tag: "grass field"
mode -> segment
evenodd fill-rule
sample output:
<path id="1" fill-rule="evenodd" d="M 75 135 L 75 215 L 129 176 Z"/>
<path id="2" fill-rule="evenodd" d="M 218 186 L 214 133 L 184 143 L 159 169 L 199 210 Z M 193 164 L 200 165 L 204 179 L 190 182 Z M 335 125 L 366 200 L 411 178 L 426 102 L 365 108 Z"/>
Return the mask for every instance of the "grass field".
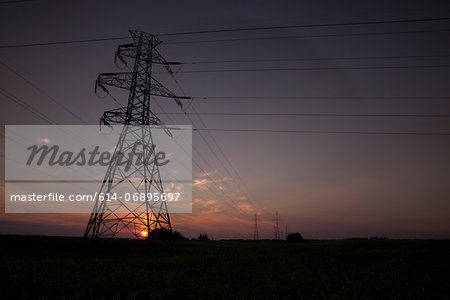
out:
<path id="1" fill-rule="evenodd" d="M 348 298 L 369 299 L 450 299 L 450 240 L 378 240 L 348 241 L 317 241 L 301 244 L 236 242 L 222 241 L 208 242 L 180 241 L 171 245 L 157 244 L 151 245 L 131 240 L 121 240 L 109 241 L 94 249 L 83 249 L 79 238 L 16 236 L 0 236 L 1 246 L 1 275 L 0 299 L 41 298 L 87 299 L 92 298 L 117 299 L 251 299 L 255 298 L 270 299 L 344 299 Z"/>

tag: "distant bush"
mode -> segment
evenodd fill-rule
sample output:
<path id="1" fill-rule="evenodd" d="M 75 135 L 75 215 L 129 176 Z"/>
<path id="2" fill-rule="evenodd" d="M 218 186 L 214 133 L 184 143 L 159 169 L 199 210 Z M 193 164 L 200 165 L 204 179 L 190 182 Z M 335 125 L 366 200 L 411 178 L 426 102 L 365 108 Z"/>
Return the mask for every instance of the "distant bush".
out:
<path id="1" fill-rule="evenodd" d="M 288 242 L 303 243 L 307 241 L 302 237 L 300 233 L 296 232 L 295 233 L 291 233 L 286 236 L 286 242 Z"/>
<path id="2" fill-rule="evenodd" d="M 370 240 L 387 240 L 389 239 L 385 237 L 381 237 L 375 236 L 374 237 L 370 237 Z"/>
<path id="3" fill-rule="evenodd" d="M 206 235 L 208 234 L 200 234 L 198 238 L 196 239 L 199 241 L 210 241 L 210 238 Z"/>

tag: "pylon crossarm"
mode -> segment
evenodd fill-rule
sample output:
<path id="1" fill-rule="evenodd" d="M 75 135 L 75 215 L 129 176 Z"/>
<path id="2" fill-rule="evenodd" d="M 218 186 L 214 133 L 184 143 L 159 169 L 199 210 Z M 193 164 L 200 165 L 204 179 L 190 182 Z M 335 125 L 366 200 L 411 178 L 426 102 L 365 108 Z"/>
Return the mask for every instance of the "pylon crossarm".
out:
<path id="1" fill-rule="evenodd" d="M 100 119 L 100 124 L 106 125 L 117 124 L 123 124 L 126 114 L 126 106 L 121 108 L 108 111 L 105 111 Z"/>
<path id="2" fill-rule="evenodd" d="M 122 63 L 127 64 L 127 63 L 124 57 L 130 58 L 134 59 L 136 55 L 136 45 L 132 43 L 128 43 L 130 44 L 125 44 L 119 45 L 117 51 L 116 50 L 115 60 L 117 63 L 117 58 L 119 58 L 119 61 L 120 59 Z"/>
<path id="3" fill-rule="evenodd" d="M 179 99 L 180 97 L 177 96 L 165 87 L 158 81 L 154 78 L 152 78 L 153 80 L 153 82 L 151 90 L 151 94 L 156 96 L 173 98 L 177 104 L 178 106 L 182 107 L 182 104 Z"/>
<path id="4" fill-rule="evenodd" d="M 98 75 L 96 83 L 97 86 L 102 88 L 102 89 L 106 86 L 110 86 L 125 89 L 130 89 L 132 83 L 132 79 L 133 73 L 131 72 L 121 72 L 119 73 L 102 73 Z"/>
<path id="5" fill-rule="evenodd" d="M 127 64 L 125 58 L 134 59 L 136 59 L 135 58 L 137 54 L 137 48 L 135 44 L 131 43 L 127 44 L 125 44 L 119 45 L 117 50 L 116 53 L 116 63 L 117 61 L 117 57 L 122 63 Z M 152 63 L 159 64 L 169 67 L 172 63 L 167 62 L 163 56 L 159 53 L 156 48 L 154 50 L 153 48 L 151 59 Z M 173 74 L 173 72 L 168 70 L 169 74 Z M 178 64 L 180 63 L 176 63 L 174 64 Z"/>

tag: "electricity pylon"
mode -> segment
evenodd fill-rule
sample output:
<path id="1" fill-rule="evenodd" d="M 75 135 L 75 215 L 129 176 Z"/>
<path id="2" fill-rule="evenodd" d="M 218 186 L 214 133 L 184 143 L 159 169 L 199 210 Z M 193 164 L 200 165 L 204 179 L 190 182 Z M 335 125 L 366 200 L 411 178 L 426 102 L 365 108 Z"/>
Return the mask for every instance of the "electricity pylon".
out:
<path id="1" fill-rule="evenodd" d="M 103 125 L 124 124 L 114 154 L 140 150 L 144 157 L 154 155 L 152 148 L 153 142 L 152 135 L 148 126 L 135 126 L 139 125 L 163 125 L 157 116 L 150 110 L 151 95 L 155 96 L 173 98 L 181 108 L 182 104 L 179 99 L 188 97 L 178 97 L 166 88 L 152 76 L 152 64 L 162 64 L 171 75 L 170 64 L 160 54 L 156 48 L 161 42 L 157 37 L 143 32 L 130 31 L 133 42 L 128 44 L 119 45 L 115 57 L 125 64 L 130 60 L 134 61 L 133 68 L 131 72 L 111 73 L 100 73 L 96 81 L 95 89 L 100 88 L 108 94 L 107 86 L 129 90 L 128 102 L 126 106 L 104 112 L 100 120 Z M 84 234 L 85 239 L 96 239 L 100 237 L 113 237 L 123 231 L 128 231 L 138 238 L 146 238 L 155 229 L 173 230 L 165 201 L 154 202 L 150 201 L 144 201 L 136 207 L 130 208 L 128 204 L 118 199 L 113 202 L 101 201 L 98 196 L 102 194 L 113 194 L 115 190 L 122 188 L 128 183 L 127 191 L 141 193 L 146 195 L 152 190 L 163 194 L 163 186 L 156 160 L 149 160 L 145 163 L 139 164 L 134 163 L 127 168 L 120 164 L 119 155 L 113 155 L 95 202 L 95 204 Z"/>
<path id="2" fill-rule="evenodd" d="M 274 240 L 280 240 L 281 238 L 279 228 L 279 219 L 278 212 L 276 212 L 274 222 Z"/>
<path id="3" fill-rule="evenodd" d="M 255 212 L 254 219 L 254 230 L 253 239 L 255 240 L 259 240 L 259 235 L 257 221 L 257 215 Z"/>

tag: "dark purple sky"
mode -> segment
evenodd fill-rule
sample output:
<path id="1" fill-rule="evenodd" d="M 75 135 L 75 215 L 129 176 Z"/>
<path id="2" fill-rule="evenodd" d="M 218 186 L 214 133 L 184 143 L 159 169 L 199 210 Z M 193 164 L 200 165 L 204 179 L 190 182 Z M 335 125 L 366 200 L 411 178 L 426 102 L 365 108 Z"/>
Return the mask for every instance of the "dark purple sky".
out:
<path id="1" fill-rule="evenodd" d="M 166 124 L 192 124 L 196 128 L 223 129 L 247 129 L 348 132 L 450 133 L 450 118 L 347 116 L 375 114 L 450 114 L 450 21 L 443 21 L 319 27 L 186 35 L 160 36 L 164 43 L 158 48 L 168 61 L 197 62 L 174 67 L 179 87 L 171 77 L 162 74 L 157 78 L 177 94 L 204 98 L 186 102 L 187 113 L 260 113 L 337 114 L 342 116 L 229 115 L 166 115 L 181 112 L 172 100 L 157 99 L 152 108 Z M 280 214 L 282 226 L 311 238 L 335 238 L 377 235 L 406 238 L 450 238 L 450 136 L 389 134 L 287 133 L 202 131 L 193 133 L 193 159 L 207 174 L 194 163 L 194 213 L 190 215 L 173 215 L 174 228 L 191 237 L 205 231 L 216 237 L 251 237 L 253 229 L 252 219 L 255 212 L 260 214 L 260 235 L 265 238 L 273 237 L 272 219 L 276 210 Z M 373 3 L 358 1 L 157 1 L 36 1 L 0 4 L 0 46 L 127 36 L 129 28 L 155 34 L 235 28 L 439 18 L 450 17 L 450 4 L 446 1 L 377 1 Z M 117 44 L 129 42 L 124 40 L 0 49 L 1 124 L 43 124 L 47 123 L 3 94 L 13 95 L 39 113 L 58 124 L 96 124 L 103 111 L 116 108 L 117 104 L 109 97 L 99 99 L 93 92 L 95 78 L 99 72 L 117 72 L 121 69 L 113 63 Z M 15 215 L 0 213 L 0 233 L 81 235 L 89 215 Z M 201 70 L 267 69 L 306 68 L 310 70 L 189 73 Z M 200 62 L 271 59 L 275 61 L 204 63 Z M 111 91 L 120 102 L 125 103 L 126 94 Z M 388 67 L 375 69 L 348 69 L 362 67 Z M 4 178 L 3 152 L 0 175 Z"/>

